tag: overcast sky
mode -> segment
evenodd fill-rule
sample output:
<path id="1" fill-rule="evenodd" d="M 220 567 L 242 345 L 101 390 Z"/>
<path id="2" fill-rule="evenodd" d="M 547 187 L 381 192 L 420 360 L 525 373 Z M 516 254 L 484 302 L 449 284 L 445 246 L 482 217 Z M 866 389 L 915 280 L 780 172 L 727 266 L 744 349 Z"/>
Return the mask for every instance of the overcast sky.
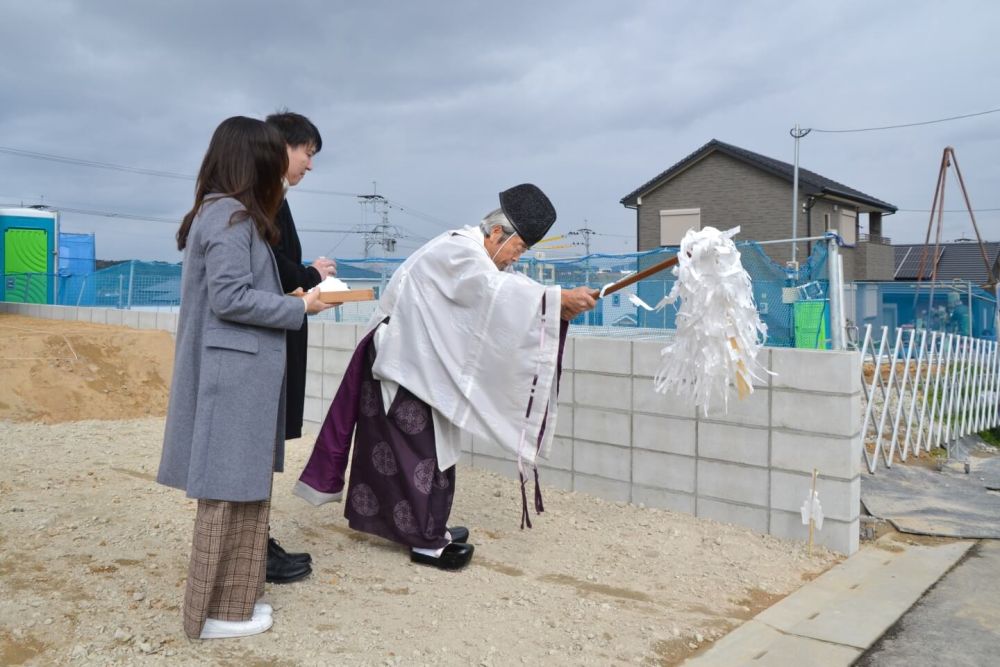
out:
<path id="1" fill-rule="evenodd" d="M 299 188 L 353 194 L 377 191 L 396 204 L 388 220 L 404 232 L 398 255 L 450 226 L 472 223 L 497 205 L 496 192 L 519 182 L 535 182 L 548 193 L 559 212 L 555 233 L 592 227 L 594 251 L 623 252 L 635 250 L 635 215 L 618 200 L 713 137 L 791 163 L 793 125 L 829 129 L 872 127 L 933 119 L 1000 108 L 1000 4 L 993 2 L 825 2 L 509 1 L 504 2 L 152 1 L 0 1 L 0 147 L 183 174 L 196 173 L 212 132 L 222 119 L 237 114 L 262 117 L 282 106 L 307 115 L 321 128 L 325 146 Z M 1000 240 L 1000 113 L 946 123 L 877 132 L 809 135 L 801 143 L 800 165 L 904 209 L 929 209 L 942 150 L 954 146 L 975 208 L 979 225 L 987 240 Z M 191 207 L 194 182 L 0 154 L 0 205 L 21 202 L 176 220 Z M 63 212 L 63 231 L 97 233 L 97 257 L 180 260 L 173 239 L 177 224 Z M 299 228 L 349 230 L 373 221 L 354 197 L 293 191 L 288 196 Z M 361 234 L 301 232 L 305 256 L 358 257 L 364 248 Z M 903 211 L 886 219 L 884 233 L 900 243 L 923 240 L 929 213 Z M 968 215 L 947 216 L 946 239 L 973 235 Z M 951 183 L 947 208 L 959 208 L 960 189 Z"/>

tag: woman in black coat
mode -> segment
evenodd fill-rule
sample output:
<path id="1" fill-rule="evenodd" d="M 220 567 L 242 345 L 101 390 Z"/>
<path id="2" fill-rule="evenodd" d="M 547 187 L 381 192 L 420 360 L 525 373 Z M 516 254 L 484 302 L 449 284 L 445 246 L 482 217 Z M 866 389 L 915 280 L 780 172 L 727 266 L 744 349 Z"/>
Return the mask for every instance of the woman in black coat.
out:
<path id="1" fill-rule="evenodd" d="M 275 221 L 281 237 L 273 247 L 282 289 L 286 294 L 297 289 L 309 290 L 327 277 L 336 274 L 336 264 L 331 260 L 321 257 L 307 267 L 302 265 L 302 249 L 288 203 L 286 198 L 278 210 Z M 285 177 L 286 187 L 296 186 L 312 167 L 312 158 L 322 148 L 322 139 L 316 126 L 304 116 L 286 111 L 267 116 L 266 122 L 277 129 L 285 139 L 288 157 L 288 169 Z M 308 341 L 308 322 L 297 330 L 288 330 L 286 336 L 286 387 L 285 440 L 302 437 Z M 269 537 L 266 580 L 270 583 L 289 583 L 302 579 L 311 573 L 311 556 L 306 553 L 288 553 L 274 539 Z"/>

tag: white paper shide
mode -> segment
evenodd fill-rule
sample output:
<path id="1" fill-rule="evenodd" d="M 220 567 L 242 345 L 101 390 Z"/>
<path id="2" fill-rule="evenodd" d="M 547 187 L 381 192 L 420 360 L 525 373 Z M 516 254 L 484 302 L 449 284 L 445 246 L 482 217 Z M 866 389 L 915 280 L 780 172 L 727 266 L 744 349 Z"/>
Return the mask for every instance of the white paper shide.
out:
<path id="1" fill-rule="evenodd" d="M 757 361 L 757 355 L 766 340 L 767 327 L 760 319 L 753 296 L 750 278 L 740 262 L 740 254 L 731 238 L 739 232 L 739 227 L 723 232 L 710 226 L 699 230 L 689 230 L 681 241 L 678 265 L 672 270 L 677 280 L 662 303 L 680 303 L 676 317 L 676 336 L 661 350 L 661 365 L 654 379 L 655 390 L 662 393 L 671 392 L 694 402 L 707 414 L 711 406 L 721 403 L 724 410 L 728 409 L 729 388 L 735 386 L 741 399 L 753 393 L 753 381 L 770 372 Z"/>

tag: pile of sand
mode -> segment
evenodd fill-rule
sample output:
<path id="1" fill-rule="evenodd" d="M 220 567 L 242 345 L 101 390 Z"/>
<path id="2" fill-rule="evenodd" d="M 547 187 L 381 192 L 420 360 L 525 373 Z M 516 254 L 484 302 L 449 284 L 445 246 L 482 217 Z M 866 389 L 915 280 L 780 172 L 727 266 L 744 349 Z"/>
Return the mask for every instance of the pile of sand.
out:
<path id="1" fill-rule="evenodd" d="M 172 371 L 174 343 L 170 333 L 76 322 L 38 319 L 8 315 L 0 315 L 0 404 L 0 420 L 19 422 L 31 421 L 46 423 L 87 420 L 110 420 L 165 415 Z"/>

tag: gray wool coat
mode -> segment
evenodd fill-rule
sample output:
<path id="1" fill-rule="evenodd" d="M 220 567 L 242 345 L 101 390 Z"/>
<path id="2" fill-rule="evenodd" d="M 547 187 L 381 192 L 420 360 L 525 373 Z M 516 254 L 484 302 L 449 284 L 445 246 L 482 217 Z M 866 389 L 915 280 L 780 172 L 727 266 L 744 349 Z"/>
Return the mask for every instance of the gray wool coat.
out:
<path id="1" fill-rule="evenodd" d="M 231 501 L 261 501 L 270 497 L 272 470 L 282 471 L 284 454 L 284 394 L 286 330 L 299 330 L 305 317 L 303 300 L 283 294 L 271 248 L 259 235 L 251 219 L 230 224 L 231 215 L 244 207 L 233 198 L 222 198 L 203 205 L 192 224 L 185 249 L 173 375 L 158 482 L 187 491 L 187 497 Z"/>

